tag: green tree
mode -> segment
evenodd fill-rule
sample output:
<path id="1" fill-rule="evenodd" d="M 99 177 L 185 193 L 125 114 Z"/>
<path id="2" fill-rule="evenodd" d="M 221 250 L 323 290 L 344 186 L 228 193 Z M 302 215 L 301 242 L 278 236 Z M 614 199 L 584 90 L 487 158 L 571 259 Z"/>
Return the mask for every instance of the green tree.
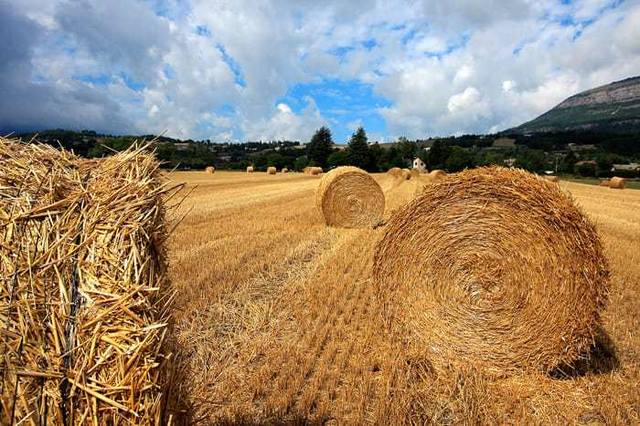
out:
<path id="1" fill-rule="evenodd" d="M 349 163 L 354 166 L 364 169 L 367 169 L 370 163 L 369 147 L 367 141 L 367 136 L 365 130 L 360 126 L 355 133 L 351 137 L 346 150 Z"/>
<path id="2" fill-rule="evenodd" d="M 532 149 L 524 149 L 516 155 L 516 163 L 519 167 L 527 170 L 533 172 L 542 172 L 545 168 L 545 155 L 544 151 L 540 150 Z"/>
<path id="3" fill-rule="evenodd" d="M 445 164 L 451 150 L 451 149 L 444 141 L 440 140 L 436 140 L 432 146 L 429 152 L 428 159 L 428 167 L 430 170 L 435 169 L 441 169 L 445 168 Z"/>
<path id="4" fill-rule="evenodd" d="M 575 164 L 578 160 L 576 156 L 573 151 L 570 151 L 562 160 L 560 163 L 560 167 L 559 168 L 561 172 L 566 173 L 573 173 Z"/>
<path id="5" fill-rule="evenodd" d="M 400 137 L 397 143 L 399 152 L 404 160 L 407 161 L 412 162 L 416 156 L 418 151 L 418 147 L 416 141 L 410 141 L 405 137 Z"/>
<path id="6" fill-rule="evenodd" d="M 318 129 L 307 146 L 307 155 L 310 161 L 312 161 L 317 165 L 323 168 L 327 166 L 327 160 L 333 149 L 333 142 L 331 132 L 329 128 L 324 126 Z"/>
<path id="7" fill-rule="evenodd" d="M 329 169 L 341 166 L 348 165 L 349 161 L 347 152 L 344 150 L 334 151 L 328 158 L 327 163 Z"/>
<path id="8" fill-rule="evenodd" d="M 300 156 L 295 159 L 294 164 L 294 169 L 297 171 L 302 171 L 304 168 L 308 166 L 309 161 L 307 156 Z"/>
<path id="9" fill-rule="evenodd" d="M 457 172 L 467 168 L 473 167 L 473 154 L 466 149 L 460 147 L 454 146 L 451 150 L 445 162 L 445 169 L 449 172 Z"/>

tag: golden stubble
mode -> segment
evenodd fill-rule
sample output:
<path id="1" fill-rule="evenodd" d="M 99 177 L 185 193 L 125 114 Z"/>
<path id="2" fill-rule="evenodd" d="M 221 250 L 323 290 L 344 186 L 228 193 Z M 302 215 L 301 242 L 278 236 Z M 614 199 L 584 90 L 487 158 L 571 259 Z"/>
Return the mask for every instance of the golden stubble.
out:
<path id="1" fill-rule="evenodd" d="M 497 378 L 460 366 L 435 373 L 427 359 L 407 348 L 402 339 L 385 332 L 383 311 L 371 281 L 373 251 L 385 228 L 352 230 L 326 227 L 314 204 L 314 192 L 320 177 L 295 173 L 274 175 L 216 171 L 214 175 L 199 173 L 173 173 L 169 177 L 193 189 L 178 212 L 186 215 L 169 241 L 169 274 L 176 292 L 172 333 L 178 362 L 172 392 L 172 407 L 176 422 L 226 423 L 323 422 L 342 424 L 466 423 L 638 423 L 640 400 L 636 388 L 640 378 L 639 292 L 640 190 L 613 191 L 608 188 L 561 182 L 561 187 L 569 192 L 596 225 L 612 270 L 610 302 L 603 316 L 604 333 L 590 359 L 556 375 L 531 374 Z M 385 218 L 414 197 L 429 180 L 422 177 L 400 182 L 390 175 L 374 175 L 386 196 Z"/>

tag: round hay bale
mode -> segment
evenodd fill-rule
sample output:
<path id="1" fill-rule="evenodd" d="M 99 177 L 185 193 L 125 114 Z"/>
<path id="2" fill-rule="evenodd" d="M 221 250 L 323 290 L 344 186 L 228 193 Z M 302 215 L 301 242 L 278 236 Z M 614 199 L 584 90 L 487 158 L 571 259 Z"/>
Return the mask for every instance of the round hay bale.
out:
<path id="1" fill-rule="evenodd" d="M 605 187 L 609 187 L 609 180 L 607 179 L 600 181 L 599 186 Z"/>
<path id="2" fill-rule="evenodd" d="M 617 177 L 612 177 L 609 182 L 609 188 L 618 189 L 624 189 L 626 185 L 626 180 L 625 178 Z"/>
<path id="3" fill-rule="evenodd" d="M 215 167 L 211 166 L 207 166 L 205 169 L 205 172 L 209 174 L 214 174 L 215 172 Z"/>
<path id="4" fill-rule="evenodd" d="M 410 180 L 412 176 L 411 171 L 408 169 L 402 169 L 402 175 L 401 175 L 404 180 Z"/>
<path id="5" fill-rule="evenodd" d="M 427 186 L 417 198 L 394 214 L 387 224 L 385 235 L 375 249 L 373 276 L 376 290 L 386 305 L 385 314 L 391 327 L 406 336 L 411 346 L 425 354 L 436 368 L 451 365 L 473 364 L 488 371 L 499 374 L 525 370 L 548 371 L 576 360 L 592 344 L 608 294 L 608 270 L 601 243 L 592 224 L 560 187 L 523 170 L 492 167 L 464 171 Z"/>
<path id="6" fill-rule="evenodd" d="M 276 167 L 271 166 L 267 168 L 267 174 L 271 175 L 275 175 L 277 172 L 277 171 Z"/>
<path id="7" fill-rule="evenodd" d="M 398 167 L 393 167 L 387 171 L 388 174 L 395 177 L 399 177 L 402 176 L 402 169 Z"/>
<path id="8" fill-rule="evenodd" d="M 320 167 L 310 167 L 309 174 L 314 176 L 323 173 L 323 169 Z"/>
<path id="9" fill-rule="evenodd" d="M 412 168 L 410 172 L 411 174 L 411 178 L 419 178 L 420 175 L 420 171 L 418 169 Z"/>
<path id="10" fill-rule="evenodd" d="M 284 168 L 280 171 L 284 174 L 288 173 L 289 172 L 288 168 L 284 167 L 286 168 Z"/>
<path id="11" fill-rule="evenodd" d="M 254 171 L 254 170 L 253 166 L 249 166 L 246 168 L 246 172 L 249 173 L 253 173 Z"/>
<path id="12" fill-rule="evenodd" d="M 432 171 L 428 174 L 428 178 L 432 181 L 437 181 L 447 176 L 447 173 L 442 170 L 437 169 Z"/>
<path id="13" fill-rule="evenodd" d="M 551 175 L 547 175 L 543 177 L 548 181 L 557 183 L 559 182 L 559 178 L 560 177 Z"/>
<path id="14" fill-rule="evenodd" d="M 345 166 L 336 168 L 323 176 L 316 191 L 316 205 L 322 214 L 327 225 L 348 228 L 360 228 L 374 226 L 380 222 L 384 213 L 385 199 L 381 187 L 368 173 L 356 167 Z"/>

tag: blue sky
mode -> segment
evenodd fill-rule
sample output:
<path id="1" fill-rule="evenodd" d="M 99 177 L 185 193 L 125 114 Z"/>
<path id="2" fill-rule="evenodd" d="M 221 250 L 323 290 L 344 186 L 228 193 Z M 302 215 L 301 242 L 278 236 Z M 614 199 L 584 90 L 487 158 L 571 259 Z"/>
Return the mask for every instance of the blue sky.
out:
<path id="1" fill-rule="evenodd" d="M 139 0 L 77 0 L 0 0 L 0 33 L 7 42 L 0 46 L 0 127 L 2 133 L 58 127 L 95 130 L 113 133 L 160 133 L 183 138 L 220 140 L 295 139 L 305 141 L 322 124 L 330 127 L 337 142 L 344 142 L 357 127 L 363 125 L 373 140 L 388 141 L 404 136 L 415 138 L 449 134 L 494 132 L 533 118 L 577 91 L 640 74 L 640 0 L 515 0 L 508 2 L 496 0 L 407 1 L 399 0 L 327 1 L 320 3 L 307 1 Z"/>

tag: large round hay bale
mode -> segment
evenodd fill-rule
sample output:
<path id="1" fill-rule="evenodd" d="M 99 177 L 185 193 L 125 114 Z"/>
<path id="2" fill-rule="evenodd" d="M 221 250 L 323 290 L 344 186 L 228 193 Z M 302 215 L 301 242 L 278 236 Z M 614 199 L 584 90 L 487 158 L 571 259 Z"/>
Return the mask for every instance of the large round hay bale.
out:
<path id="1" fill-rule="evenodd" d="M 618 189 L 624 189 L 626 185 L 626 180 L 625 178 L 617 177 L 612 177 L 609 182 L 609 188 Z"/>
<path id="2" fill-rule="evenodd" d="M 421 174 L 420 170 L 414 168 L 410 170 L 411 176 L 411 178 L 419 178 L 420 174 Z"/>
<path id="3" fill-rule="evenodd" d="M 215 167 L 211 166 L 207 166 L 205 169 L 205 172 L 209 174 L 214 174 L 215 172 Z"/>
<path id="4" fill-rule="evenodd" d="M 246 172 L 249 173 L 253 173 L 254 171 L 254 170 L 253 166 L 249 166 L 246 168 Z"/>
<path id="5" fill-rule="evenodd" d="M 470 364 L 498 373 L 537 369 L 547 371 L 575 360 L 592 344 L 607 299 L 608 287 L 608 272 L 602 246 L 593 225 L 559 186 L 522 170 L 493 167 L 464 171 L 427 186 L 417 198 L 393 215 L 375 252 L 373 274 L 377 291 L 385 302 L 388 324 L 405 336 L 413 347 L 424 352 L 434 366 Z"/>
<path id="6" fill-rule="evenodd" d="M 327 225 L 348 228 L 359 228 L 373 226 L 380 222 L 384 213 L 385 199 L 381 187 L 367 172 L 355 167 L 346 166 L 336 168 L 323 176 L 316 191 L 316 204 L 324 218 Z"/>
<path id="7" fill-rule="evenodd" d="M 412 176 L 411 171 L 408 169 L 402 169 L 402 175 L 401 175 L 404 180 L 410 180 Z"/>
<path id="8" fill-rule="evenodd" d="M 605 187 L 609 187 L 609 180 L 607 179 L 603 179 L 605 180 L 600 181 L 599 186 Z"/>
<path id="9" fill-rule="evenodd" d="M 276 167 L 271 166 L 267 168 L 267 174 L 271 175 L 275 175 L 277 172 L 277 171 Z"/>
<path id="10" fill-rule="evenodd" d="M 398 167 L 393 167 L 387 171 L 388 174 L 395 177 L 399 177 L 402 176 L 402 169 Z"/>
<path id="11" fill-rule="evenodd" d="M 559 181 L 559 177 L 557 176 L 551 175 L 547 175 L 543 177 L 548 181 L 558 183 Z"/>

